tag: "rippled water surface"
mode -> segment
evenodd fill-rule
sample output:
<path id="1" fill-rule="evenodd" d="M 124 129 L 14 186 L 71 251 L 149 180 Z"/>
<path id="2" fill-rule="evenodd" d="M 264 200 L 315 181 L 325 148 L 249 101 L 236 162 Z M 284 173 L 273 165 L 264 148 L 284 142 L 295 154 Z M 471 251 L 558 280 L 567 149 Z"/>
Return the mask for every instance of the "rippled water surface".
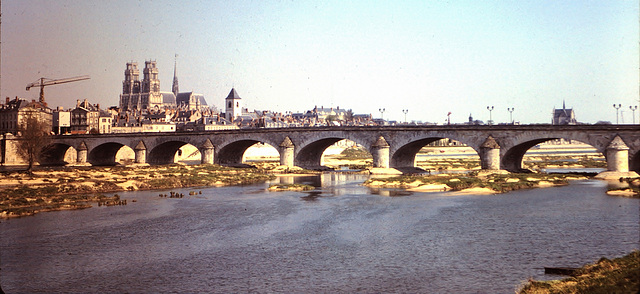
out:
<path id="1" fill-rule="evenodd" d="M 359 185 L 365 178 L 359 175 L 326 174 L 321 177 L 296 178 L 296 182 L 307 182 L 321 187 L 311 192 L 266 192 L 264 184 L 252 186 L 174 190 L 186 194 L 182 199 L 160 198 L 158 194 L 166 191 L 121 193 L 130 205 L 115 207 L 96 207 L 84 210 L 42 213 L 36 216 L 0 221 L 0 285 L 8 293 L 57 292 L 118 292 L 123 293 L 210 292 L 402 292 L 513 293 L 519 284 L 531 277 L 543 280 L 543 266 L 578 266 L 601 258 L 621 256 L 639 247 L 639 199 L 605 196 L 605 183 L 597 181 L 577 182 L 565 187 L 525 190 L 499 195 L 454 195 L 447 193 L 412 193 L 389 190 L 370 190 Z M 200 195 L 188 196 L 188 191 L 202 191 Z"/>

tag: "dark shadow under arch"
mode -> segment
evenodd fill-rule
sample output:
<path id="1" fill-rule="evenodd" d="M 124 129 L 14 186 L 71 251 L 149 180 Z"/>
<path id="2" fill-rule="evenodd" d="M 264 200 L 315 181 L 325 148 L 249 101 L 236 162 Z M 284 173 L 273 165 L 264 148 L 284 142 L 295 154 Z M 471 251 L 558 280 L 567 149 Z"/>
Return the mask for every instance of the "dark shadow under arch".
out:
<path id="1" fill-rule="evenodd" d="M 92 149 L 89 153 L 87 157 L 88 162 L 95 166 L 111 166 L 116 165 L 116 154 L 124 145 L 120 143 L 111 142 L 102 144 Z"/>
<path id="2" fill-rule="evenodd" d="M 330 146 L 346 138 L 334 137 L 324 138 L 313 142 L 307 145 L 298 152 L 295 158 L 295 165 L 308 168 L 320 168 L 322 165 L 322 156 L 325 150 Z"/>
<path id="3" fill-rule="evenodd" d="M 56 143 L 48 146 L 43 149 L 40 154 L 38 161 L 40 165 L 47 166 L 58 166 L 65 165 L 71 163 L 65 161 L 65 154 L 72 146 L 65 144 L 60 143 Z"/>

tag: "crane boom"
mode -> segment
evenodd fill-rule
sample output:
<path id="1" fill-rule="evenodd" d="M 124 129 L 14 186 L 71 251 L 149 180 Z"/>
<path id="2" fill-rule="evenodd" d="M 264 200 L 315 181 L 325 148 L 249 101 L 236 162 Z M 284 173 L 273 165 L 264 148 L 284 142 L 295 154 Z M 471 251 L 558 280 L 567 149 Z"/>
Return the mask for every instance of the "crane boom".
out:
<path id="1" fill-rule="evenodd" d="M 49 79 L 43 77 L 36 81 L 27 85 L 26 88 L 27 91 L 34 87 L 40 87 L 40 93 L 39 102 L 45 103 L 44 96 L 44 87 L 47 86 L 60 84 L 90 79 L 90 77 L 86 75 L 82 76 L 72 77 L 70 78 L 56 79 L 55 80 Z"/>

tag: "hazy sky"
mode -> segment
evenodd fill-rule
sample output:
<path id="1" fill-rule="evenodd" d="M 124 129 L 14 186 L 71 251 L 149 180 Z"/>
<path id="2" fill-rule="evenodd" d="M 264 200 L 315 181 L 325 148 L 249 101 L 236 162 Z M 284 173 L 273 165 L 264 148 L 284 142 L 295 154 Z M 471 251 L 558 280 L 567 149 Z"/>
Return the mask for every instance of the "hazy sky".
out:
<path id="1" fill-rule="evenodd" d="M 304 111 L 316 106 L 350 108 L 356 113 L 370 113 L 380 118 L 379 108 L 385 108 L 384 118 L 404 121 L 403 109 L 408 109 L 407 119 L 443 123 L 449 111 L 453 122 L 465 122 L 471 112 L 474 119 L 489 120 L 488 105 L 494 106 L 493 118 L 497 123 L 509 120 L 508 106 L 515 108 L 514 119 L 526 123 L 550 123 L 553 107 L 573 108 L 579 121 L 592 123 L 602 120 L 616 122 L 616 112 L 612 104 L 622 104 L 624 123 L 632 122 L 630 105 L 638 105 L 639 73 L 638 0 L 462 1 L 128 1 L 53 1 L 3 0 L 2 8 L 1 96 L 38 99 L 38 88 L 25 92 L 25 86 L 41 77 L 58 78 L 90 74 L 91 80 L 46 87 L 45 96 L 51 106 L 74 107 L 76 99 L 87 99 L 104 107 L 118 104 L 126 61 L 137 61 L 142 68 L 148 59 L 157 60 L 162 91 L 171 91 L 175 53 L 181 91 L 193 91 L 204 94 L 207 102 L 220 108 L 230 89 L 234 86 L 249 110 Z"/>

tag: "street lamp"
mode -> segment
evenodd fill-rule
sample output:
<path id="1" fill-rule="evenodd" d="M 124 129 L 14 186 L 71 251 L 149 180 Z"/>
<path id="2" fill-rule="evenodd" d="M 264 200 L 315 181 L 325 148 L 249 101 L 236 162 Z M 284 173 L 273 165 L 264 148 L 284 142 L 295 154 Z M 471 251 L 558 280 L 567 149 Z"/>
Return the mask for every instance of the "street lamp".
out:
<path id="1" fill-rule="evenodd" d="M 490 114 L 490 118 L 488 122 L 489 125 L 492 125 L 493 124 L 492 115 L 492 111 L 494 108 L 494 106 L 487 106 L 487 110 L 489 110 Z"/>
<path id="2" fill-rule="evenodd" d="M 384 111 L 385 113 L 385 108 L 380 108 L 379 111 L 381 114 L 381 119 L 384 120 L 383 115 Z"/>
<path id="3" fill-rule="evenodd" d="M 514 110 L 514 108 L 507 108 L 508 112 L 509 110 L 510 116 L 510 120 L 511 124 L 514 124 L 513 117 L 512 119 L 512 114 Z"/>
<path id="4" fill-rule="evenodd" d="M 635 111 L 637 110 L 638 106 L 630 106 L 630 110 L 632 110 L 633 114 L 633 124 L 635 124 Z"/>
<path id="5" fill-rule="evenodd" d="M 408 110 L 409 109 L 403 109 L 402 111 L 404 114 L 404 120 L 405 124 L 407 123 L 406 114 L 407 116 Z"/>
<path id="6" fill-rule="evenodd" d="M 619 124 L 618 117 L 619 119 L 619 109 L 621 108 L 621 104 L 615 105 L 617 104 L 613 104 L 613 106 L 616 110 L 616 124 Z"/>

